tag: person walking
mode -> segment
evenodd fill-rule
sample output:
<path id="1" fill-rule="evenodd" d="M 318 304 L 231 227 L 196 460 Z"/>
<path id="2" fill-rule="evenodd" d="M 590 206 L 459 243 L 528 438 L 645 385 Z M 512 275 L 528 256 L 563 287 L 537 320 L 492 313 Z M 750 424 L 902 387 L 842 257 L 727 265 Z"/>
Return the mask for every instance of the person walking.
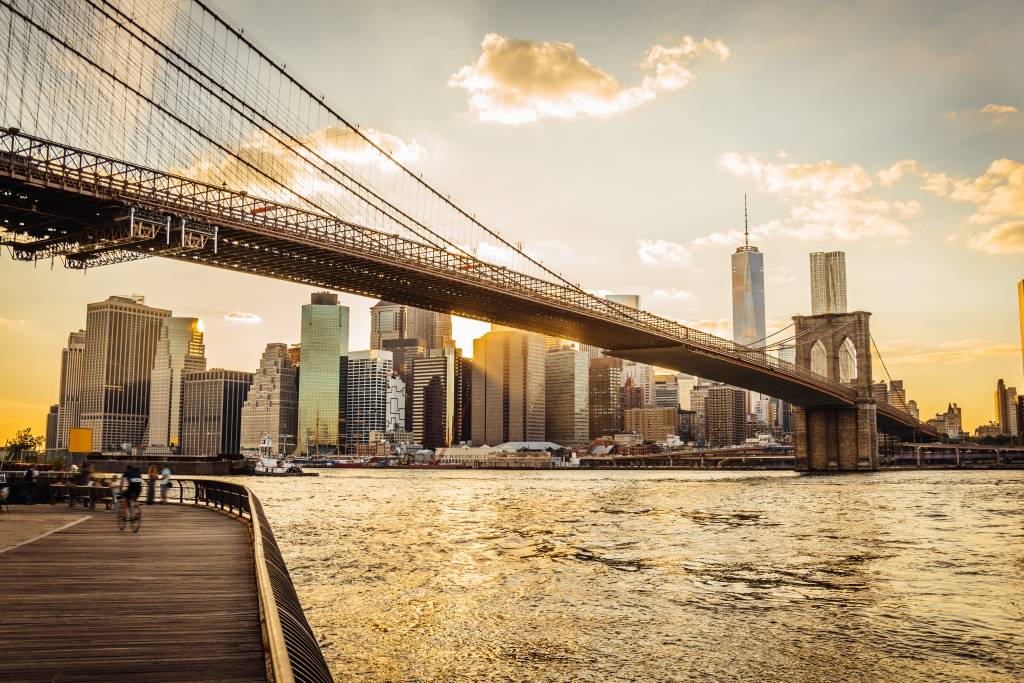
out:
<path id="1" fill-rule="evenodd" d="M 24 474 L 24 496 L 26 504 L 30 505 L 33 504 L 36 485 L 37 471 L 34 465 L 30 465 Z"/>
<path id="2" fill-rule="evenodd" d="M 155 465 L 151 465 L 148 471 L 146 502 L 147 505 L 151 505 L 155 503 L 155 490 L 158 474 L 158 470 Z"/>
<path id="3" fill-rule="evenodd" d="M 161 504 L 167 503 L 168 492 L 171 485 L 171 471 L 169 467 L 165 465 L 160 474 L 160 482 Z"/>

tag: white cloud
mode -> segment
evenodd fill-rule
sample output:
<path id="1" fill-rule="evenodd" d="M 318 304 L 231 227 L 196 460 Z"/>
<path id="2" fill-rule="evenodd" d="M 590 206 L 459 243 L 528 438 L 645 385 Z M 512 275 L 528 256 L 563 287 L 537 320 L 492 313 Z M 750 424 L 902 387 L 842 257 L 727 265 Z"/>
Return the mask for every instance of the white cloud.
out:
<path id="1" fill-rule="evenodd" d="M 471 109 L 480 120 L 513 125 L 532 123 L 544 118 L 573 119 L 584 117 L 606 117 L 630 110 L 655 99 L 661 93 L 686 89 L 696 78 L 688 66 L 702 54 L 717 55 L 722 62 L 729 58 L 729 48 L 719 40 L 699 40 L 686 36 L 676 45 L 655 45 L 649 48 L 639 65 L 645 74 L 639 85 L 625 88 L 613 77 L 578 54 L 573 44 L 568 42 L 542 42 L 510 38 L 492 32 L 483 38 L 480 55 L 449 78 L 448 86 L 466 91 Z"/>
<path id="2" fill-rule="evenodd" d="M 674 288 L 667 289 L 653 289 L 653 295 L 658 298 L 666 298 L 676 300 L 689 300 L 694 297 L 691 291 Z"/>
<path id="3" fill-rule="evenodd" d="M 1020 111 L 1016 106 L 990 103 L 979 108 L 945 112 L 942 117 L 948 121 L 955 122 L 976 119 L 987 121 L 994 124 L 1004 124 L 1019 117 Z"/>
<path id="4" fill-rule="evenodd" d="M 918 171 L 918 165 L 916 161 L 912 160 L 903 160 L 893 164 L 887 168 L 878 171 L 879 185 L 883 187 L 891 187 L 897 184 L 907 174 L 915 175 Z"/>
<path id="5" fill-rule="evenodd" d="M 232 311 L 224 315 L 224 319 L 230 322 L 250 324 L 262 323 L 262 318 L 258 315 L 253 313 L 238 311 Z"/>
<path id="6" fill-rule="evenodd" d="M 683 264 L 689 262 L 691 255 L 689 249 L 684 245 L 676 242 L 659 239 L 657 240 L 639 240 L 637 254 L 642 262 L 649 265 L 668 264 Z"/>
<path id="7" fill-rule="evenodd" d="M 946 364 L 970 362 L 986 358 L 1015 356 L 1021 352 L 1018 346 L 985 339 L 966 339 L 934 344 L 925 344 L 912 340 L 900 340 L 880 345 L 880 349 L 888 364 Z"/>
<path id="8" fill-rule="evenodd" d="M 788 216 L 756 225 L 751 230 L 752 240 L 781 237 L 807 241 L 851 241 L 882 238 L 897 242 L 906 239 L 910 232 L 904 221 L 920 213 L 921 207 L 918 202 L 889 200 L 869 193 L 874 184 L 870 173 L 859 165 L 845 165 L 829 160 L 806 164 L 795 163 L 781 164 L 767 162 L 756 156 L 730 153 L 720 157 L 719 167 L 739 178 L 751 179 L 759 190 L 776 196 L 790 206 Z M 742 241 L 742 232 L 738 230 L 712 233 L 694 240 L 695 246 L 734 245 Z M 885 183 L 908 170 L 910 162 L 902 162 L 904 167 L 885 169 Z"/>
<path id="9" fill-rule="evenodd" d="M 1014 253 L 1024 253 L 1024 221 L 1000 223 L 986 231 L 980 232 L 973 235 L 968 239 L 968 246 L 992 254 L 998 255 Z"/>

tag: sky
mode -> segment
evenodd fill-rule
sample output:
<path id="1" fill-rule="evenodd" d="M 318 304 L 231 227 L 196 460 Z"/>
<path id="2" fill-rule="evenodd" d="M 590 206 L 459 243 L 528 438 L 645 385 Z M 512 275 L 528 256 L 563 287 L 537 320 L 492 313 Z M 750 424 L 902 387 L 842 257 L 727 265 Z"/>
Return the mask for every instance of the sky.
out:
<path id="1" fill-rule="evenodd" d="M 416 151 L 408 163 L 471 212 L 591 291 L 640 294 L 644 309 L 731 337 L 730 254 L 742 240 L 744 194 L 748 195 L 752 243 L 765 253 L 767 318 L 771 330 L 810 310 L 808 253 L 815 251 L 846 251 L 850 309 L 872 311 L 871 327 L 892 378 L 902 379 L 925 419 L 957 401 L 968 429 L 991 420 L 996 379 L 1024 388 L 1015 285 L 1024 275 L 1024 70 L 1020 69 L 1019 35 L 1024 9 L 1018 2 L 839 2 L 835 3 L 651 2 L 291 2 L 284 13 L 278 3 L 220 0 L 219 7 L 353 119 Z M 48 406 L 57 400 L 60 353 L 69 331 L 84 327 L 86 304 L 114 294 L 142 293 L 149 304 L 204 319 L 208 367 L 254 370 L 266 342 L 298 340 L 300 307 L 309 300 L 309 287 L 156 259 L 81 272 L 13 262 L 5 253 L 0 265 L 0 441 L 25 425 L 42 432 Z M 352 318 L 350 349 L 368 347 L 368 299 L 342 294 Z M 465 350 L 488 325 L 457 320 L 456 337 Z"/>

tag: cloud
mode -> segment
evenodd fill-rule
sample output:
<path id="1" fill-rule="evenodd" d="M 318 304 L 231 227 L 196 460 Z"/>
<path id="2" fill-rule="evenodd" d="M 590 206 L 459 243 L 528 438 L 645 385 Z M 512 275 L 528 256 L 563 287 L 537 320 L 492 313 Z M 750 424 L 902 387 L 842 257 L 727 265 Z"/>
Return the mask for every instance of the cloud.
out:
<path id="1" fill-rule="evenodd" d="M 789 205 L 788 217 L 753 226 L 751 230 L 752 240 L 781 237 L 807 241 L 851 241 L 883 238 L 896 242 L 905 240 L 910 233 L 904 221 L 922 212 L 919 202 L 886 199 L 868 192 L 874 185 L 871 174 L 860 165 L 845 165 L 829 160 L 804 164 L 797 163 L 781 164 L 767 162 L 756 156 L 730 153 L 720 156 L 719 167 L 736 177 L 750 179 L 759 190 L 776 196 Z M 694 240 L 694 246 L 733 245 L 742 241 L 742 231 L 736 230 L 712 233 Z M 901 162 L 904 166 L 883 170 L 885 182 L 894 182 L 898 174 L 906 172 L 912 162 Z"/>
<path id="2" fill-rule="evenodd" d="M 893 164 L 887 168 L 879 170 L 877 174 L 879 181 L 879 185 L 883 187 L 891 187 L 897 184 L 906 174 L 915 175 L 918 173 L 918 165 L 916 161 L 912 160 L 903 160 Z"/>
<path id="3" fill-rule="evenodd" d="M 965 339 L 935 344 L 922 344 L 912 340 L 903 340 L 880 345 L 880 350 L 887 363 L 891 366 L 895 364 L 945 364 L 964 363 L 987 358 L 999 358 L 1019 355 L 1020 351 L 1019 346 L 982 339 Z"/>
<path id="4" fill-rule="evenodd" d="M 480 54 L 450 77 L 448 86 L 466 91 L 471 109 L 481 121 L 515 125 L 533 123 L 545 118 L 568 120 L 584 117 L 604 118 L 630 110 L 653 100 L 661 93 L 686 89 L 696 78 L 688 66 L 703 54 L 717 55 L 724 62 L 731 52 L 722 41 L 707 39 L 699 40 L 686 36 L 676 45 L 655 45 L 649 48 L 639 65 L 645 74 L 639 85 L 624 87 L 613 77 L 578 54 L 574 45 L 568 42 L 542 42 L 510 38 L 491 32 L 483 38 Z"/>
<path id="5" fill-rule="evenodd" d="M 338 166 L 370 166 L 385 171 L 394 171 L 397 167 L 385 156 L 353 131 L 345 127 L 327 126 L 300 138 L 301 145 L 284 146 L 264 132 L 255 133 L 234 150 L 235 156 L 224 155 L 202 159 L 191 166 L 176 172 L 187 177 L 215 185 L 225 184 L 234 189 L 243 189 L 255 195 L 287 202 L 295 202 L 293 196 L 255 171 L 250 166 L 263 170 L 303 196 L 332 195 L 345 192 L 342 186 L 317 169 L 323 168 L 336 177 L 338 172 L 330 170 L 321 159 Z M 415 162 L 427 156 L 425 150 L 415 140 L 408 142 L 397 136 L 370 128 L 365 128 L 360 131 L 375 144 L 403 164 Z"/>
<path id="6" fill-rule="evenodd" d="M 967 243 L 970 247 L 994 254 L 1021 253 L 1024 249 L 1024 163 L 1004 158 L 992 162 L 984 174 L 976 178 L 964 177 L 952 177 L 942 173 L 922 172 L 923 189 L 937 196 L 946 198 L 954 202 L 974 204 L 976 208 L 975 212 L 965 220 L 968 225 L 979 226 L 992 226 L 968 236 Z"/>
<path id="7" fill-rule="evenodd" d="M 0 326 L 20 327 L 30 325 L 29 321 L 22 319 L 16 319 L 0 318 Z"/>
<path id="8" fill-rule="evenodd" d="M 641 261 L 646 264 L 653 265 L 677 263 L 681 264 L 689 262 L 691 255 L 690 250 L 684 245 L 676 242 L 658 239 L 659 240 L 639 240 L 637 253 Z"/>
<path id="9" fill-rule="evenodd" d="M 999 255 L 1013 253 L 1024 253 L 1024 221 L 1001 223 L 986 231 L 974 234 L 968 240 L 968 246 L 992 254 Z"/>
<path id="10" fill-rule="evenodd" d="M 659 298 L 666 298 L 676 300 L 689 300 L 694 297 L 691 291 L 674 288 L 667 289 L 653 289 L 653 296 Z"/>
<path id="11" fill-rule="evenodd" d="M 707 319 L 694 321 L 682 320 L 676 322 L 685 326 L 717 336 L 729 339 L 732 339 L 732 321 L 728 319 L 718 319 L 708 320 Z"/>
<path id="12" fill-rule="evenodd" d="M 262 323 L 262 318 L 257 314 L 239 311 L 232 311 L 224 315 L 224 319 L 231 322 L 250 324 Z"/>
<path id="13" fill-rule="evenodd" d="M 978 119 L 985 120 L 994 124 L 1003 124 L 1016 118 L 1020 115 L 1020 111 L 1017 107 L 1009 105 L 989 103 L 978 109 L 967 109 L 959 111 L 950 111 L 943 114 L 943 118 L 952 122 L 967 120 Z"/>

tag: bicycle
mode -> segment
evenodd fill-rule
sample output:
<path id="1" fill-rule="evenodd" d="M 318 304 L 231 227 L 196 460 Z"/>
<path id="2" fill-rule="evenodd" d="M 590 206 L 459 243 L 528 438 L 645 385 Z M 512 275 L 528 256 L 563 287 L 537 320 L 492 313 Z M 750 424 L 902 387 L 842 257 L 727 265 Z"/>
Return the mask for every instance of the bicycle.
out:
<path id="1" fill-rule="evenodd" d="M 118 526 L 119 530 L 124 530 L 126 526 L 130 523 L 133 532 L 138 532 L 141 527 L 141 508 L 138 503 L 126 497 L 122 497 L 119 501 L 118 512 Z"/>

